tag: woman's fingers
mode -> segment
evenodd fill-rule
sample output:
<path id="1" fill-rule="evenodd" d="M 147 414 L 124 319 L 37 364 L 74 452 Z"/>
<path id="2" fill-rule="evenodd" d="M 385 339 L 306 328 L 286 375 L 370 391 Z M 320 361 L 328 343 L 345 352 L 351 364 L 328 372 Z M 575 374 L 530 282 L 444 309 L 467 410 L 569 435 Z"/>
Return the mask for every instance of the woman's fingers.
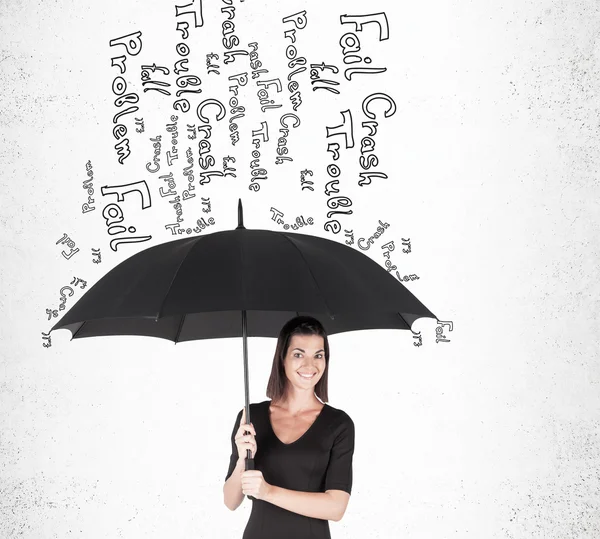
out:
<path id="1" fill-rule="evenodd" d="M 241 435 L 234 439 L 239 442 L 242 443 L 252 443 L 256 446 L 256 440 L 253 435 Z"/>
<path id="2" fill-rule="evenodd" d="M 242 410 L 242 414 L 240 423 L 235 440 L 238 447 L 238 452 L 245 454 L 246 450 L 250 450 L 253 458 L 257 451 L 257 445 L 255 437 L 256 433 L 255 429 L 252 423 L 245 423 L 245 406 Z"/>
<path id="3" fill-rule="evenodd" d="M 257 450 L 257 444 L 255 439 L 253 435 L 249 434 L 245 435 L 239 434 L 235 439 L 236 444 L 238 447 L 238 453 L 244 452 L 248 449 L 252 451 L 252 458 L 256 454 Z"/>
<path id="4" fill-rule="evenodd" d="M 245 416 L 245 406 L 242 410 L 242 415 L 240 425 L 240 429 L 243 429 L 243 431 L 249 431 L 256 435 L 253 424 L 252 423 L 248 424 L 246 423 Z"/>
<path id="5" fill-rule="evenodd" d="M 256 433 L 253 426 L 249 425 L 241 425 L 239 430 L 238 432 L 243 435 L 248 434 L 249 434 L 255 437 Z"/>

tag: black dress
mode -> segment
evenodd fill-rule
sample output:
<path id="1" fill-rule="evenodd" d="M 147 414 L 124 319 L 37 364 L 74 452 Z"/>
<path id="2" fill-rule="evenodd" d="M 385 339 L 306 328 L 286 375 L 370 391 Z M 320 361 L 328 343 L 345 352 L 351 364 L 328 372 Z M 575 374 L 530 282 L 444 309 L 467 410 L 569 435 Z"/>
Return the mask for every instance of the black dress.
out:
<path id="1" fill-rule="evenodd" d="M 337 489 L 351 493 L 352 481 L 352 460 L 354 448 L 354 422 L 345 412 L 325 404 L 320 413 L 308 430 L 297 440 L 289 444 L 282 443 L 273 432 L 268 409 L 272 401 L 250 404 L 250 419 L 255 428 L 258 449 L 254 459 L 256 469 L 261 471 L 267 483 L 287 489 L 308 492 L 324 492 L 330 489 Z M 289 511 L 263 500 L 252 499 L 252 510 L 242 539 L 331 539 L 328 520 L 313 518 Z M 234 438 L 240 424 L 242 411 L 239 411 L 231 436 L 232 452 L 225 481 L 231 476 L 238 460 L 238 453 Z"/>

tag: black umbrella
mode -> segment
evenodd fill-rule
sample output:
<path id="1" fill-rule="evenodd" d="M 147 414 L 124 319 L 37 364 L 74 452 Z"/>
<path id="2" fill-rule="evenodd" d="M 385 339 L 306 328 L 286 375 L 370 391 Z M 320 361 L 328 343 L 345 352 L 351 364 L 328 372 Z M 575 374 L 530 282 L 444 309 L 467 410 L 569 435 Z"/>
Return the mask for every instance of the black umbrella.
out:
<path id="1" fill-rule="evenodd" d="M 210 338 L 243 337 L 243 349 L 246 421 L 250 424 L 247 336 L 277 337 L 281 328 L 290 318 L 300 315 L 312 316 L 320 320 L 328 334 L 365 329 L 409 329 L 417 317 L 437 318 L 412 293 L 382 267 L 362 253 L 335 241 L 309 235 L 265 230 L 246 230 L 243 225 L 241 199 L 238 205 L 238 228 L 232 230 L 180 239 L 148 248 L 123 261 L 91 287 L 52 329 L 69 329 L 73 339 L 113 335 L 133 335 L 159 337 L 176 342 Z M 245 469 L 254 469 L 249 449 Z"/>

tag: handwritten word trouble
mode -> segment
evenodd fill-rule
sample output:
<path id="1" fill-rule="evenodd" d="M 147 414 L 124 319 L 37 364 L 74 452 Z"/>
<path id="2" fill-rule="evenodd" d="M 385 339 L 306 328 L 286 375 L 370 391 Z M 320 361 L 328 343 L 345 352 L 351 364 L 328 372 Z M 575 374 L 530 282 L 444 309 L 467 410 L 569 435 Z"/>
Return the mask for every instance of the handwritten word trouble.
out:
<path id="1" fill-rule="evenodd" d="M 271 219 L 277 223 L 277 224 L 282 225 L 285 230 L 289 230 L 291 227 L 294 231 L 304 226 L 313 225 L 314 221 L 312 217 L 309 217 L 306 221 L 303 216 L 296 217 L 295 223 L 289 224 L 284 222 L 282 218 L 283 218 L 284 214 L 275 208 L 272 207 L 270 210 L 273 214 Z"/>
<path id="2" fill-rule="evenodd" d="M 351 210 L 343 211 L 336 209 L 339 207 L 348 207 L 352 206 L 352 200 L 346 196 L 331 197 L 331 195 L 339 193 L 338 187 L 339 183 L 338 177 L 342 174 L 340 168 L 336 163 L 332 163 L 327 166 L 327 172 L 331 179 L 325 186 L 325 194 L 330 197 L 327 201 L 327 206 L 331 209 L 336 210 L 327 213 L 327 218 L 331 219 L 324 224 L 324 230 L 338 234 L 341 229 L 341 223 L 336 219 L 332 219 L 333 215 L 341 214 L 346 215 L 350 215 L 354 212 Z M 335 127 L 326 126 L 327 137 L 328 139 L 335 136 L 339 136 L 343 137 L 346 149 L 354 147 L 353 128 L 352 116 L 351 111 L 348 109 L 341 112 L 343 120 L 342 124 Z M 334 162 L 338 160 L 340 156 L 339 150 L 341 145 L 336 142 L 328 142 L 327 152 L 332 153 Z"/>
<path id="3" fill-rule="evenodd" d="M 181 234 L 185 233 L 189 235 L 193 232 L 199 233 L 208 227 L 215 224 L 215 219 L 211 217 L 206 220 L 203 218 L 197 219 L 196 223 L 196 227 L 181 228 L 179 224 L 177 223 L 170 224 L 165 226 L 165 228 L 170 229 L 173 236 L 174 235 Z"/>
<path id="4" fill-rule="evenodd" d="M 256 180 L 264 180 L 268 179 L 267 175 L 268 173 L 266 169 L 260 166 L 260 160 L 261 154 L 259 150 L 261 146 L 261 140 L 266 143 L 269 139 L 268 128 L 268 123 L 262 120 L 260 129 L 254 130 L 252 132 L 252 142 L 255 148 L 251 154 L 253 158 L 250 162 L 251 173 L 252 177 L 250 181 L 249 188 L 251 191 L 256 192 L 260 189 L 260 185 Z"/>
<path id="5" fill-rule="evenodd" d="M 175 5 L 176 13 L 176 17 L 179 17 L 191 14 L 193 17 L 195 29 L 204 25 L 202 0 L 192 0 L 191 2 L 183 6 Z M 187 39 L 189 35 L 188 29 L 190 25 L 185 21 L 179 21 L 177 24 L 176 30 L 181 32 L 183 39 Z M 191 8 L 186 11 L 183 10 L 187 8 Z"/>

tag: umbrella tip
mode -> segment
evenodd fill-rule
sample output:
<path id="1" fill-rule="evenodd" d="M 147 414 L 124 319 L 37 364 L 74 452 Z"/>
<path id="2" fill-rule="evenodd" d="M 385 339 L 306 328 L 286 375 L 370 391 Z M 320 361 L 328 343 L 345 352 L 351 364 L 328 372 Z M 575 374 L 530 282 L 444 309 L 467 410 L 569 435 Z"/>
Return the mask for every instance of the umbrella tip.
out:
<path id="1" fill-rule="evenodd" d="M 246 229 L 243 225 L 243 210 L 241 198 L 239 198 L 238 201 L 238 225 L 236 229 Z"/>

